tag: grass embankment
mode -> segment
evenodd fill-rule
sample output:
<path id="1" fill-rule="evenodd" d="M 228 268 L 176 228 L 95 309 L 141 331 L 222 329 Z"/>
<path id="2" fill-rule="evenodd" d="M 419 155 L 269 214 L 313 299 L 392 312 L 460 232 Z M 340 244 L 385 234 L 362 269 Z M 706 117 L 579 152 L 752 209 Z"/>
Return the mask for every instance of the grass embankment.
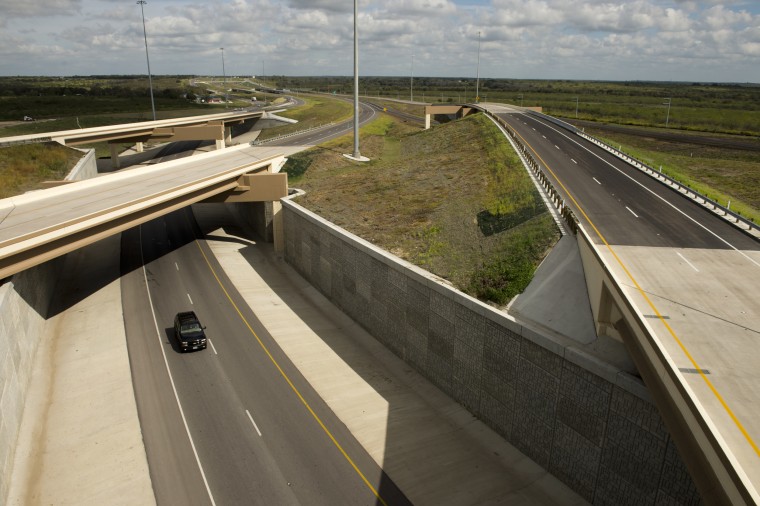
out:
<path id="1" fill-rule="evenodd" d="M 353 114 L 353 104 L 347 101 L 326 96 L 313 96 L 305 97 L 298 98 L 304 101 L 305 105 L 277 113 L 281 116 L 297 120 L 298 123 L 279 126 L 274 128 L 263 130 L 258 138 L 263 140 L 303 130 L 333 122 L 337 123 L 351 118 Z"/>
<path id="2" fill-rule="evenodd" d="M 749 151 L 652 138 L 645 136 L 621 134 L 587 128 L 587 132 L 592 135 L 657 169 L 662 168 L 662 172 L 725 206 L 730 202 L 730 209 L 756 222 L 760 222 L 760 158 L 757 151 Z"/>
<path id="3" fill-rule="evenodd" d="M 5 198 L 21 194 L 39 187 L 39 182 L 49 180 L 61 180 L 76 164 L 82 158 L 82 153 L 55 143 L 36 143 L 0 148 L 0 198 Z"/>
<path id="4" fill-rule="evenodd" d="M 559 237 L 556 227 L 515 154 L 501 133 L 482 116 L 476 115 L 426 131 L 385 116 L 362 129 L 361 153 L 372 160 L 364 165 L 351 162 L 341 155 L 352 150 L 352 139 L 348 136 L 321 147 L 292 156 L 286 165 L 291 185 L 304 189 L 308 193 L 298 202 L 332 222 L 381 247 L 450 281 L 458 288 L 483 300 L 503 305 L 527 286 L 538 264 Z"/>

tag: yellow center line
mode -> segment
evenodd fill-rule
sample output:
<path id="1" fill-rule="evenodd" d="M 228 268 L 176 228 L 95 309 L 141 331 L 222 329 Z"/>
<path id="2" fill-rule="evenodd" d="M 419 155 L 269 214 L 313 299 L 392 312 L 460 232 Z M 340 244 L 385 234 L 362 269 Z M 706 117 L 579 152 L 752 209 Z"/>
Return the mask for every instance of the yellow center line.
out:
<path id="1" fill-rule="evenodd" d="M 383 506 L 387 506 L 385 500 L 381 497 L 376 489 L 365 476 L 343 448 L 312 408 L 273 356 L 269 350 L 251 326 L 237 305 L 233 300 L 215 271 L 198 240 L 195 241 L 211 272 L 227 298 L 237 313 L 248 329 L 255 338 L 270 360 L 293 391 L 335 446 Z"/>
<path id="2" fill-rule="evenodd" d="M 663 317 L 657 308 L 606 239 L 558 176 L 524 138 L 517 132 L 513 130 L 523 142 L 545 166 L 565 192 L 568 197 L 590 225 L 620 266 L 657 317 L 675 341 L 726 412 L 752 448 L 757 456 L 760 457 L 760 450 L 741 422 L 728 405 L 726 401 L 706 375 L 686 346 Z"/>

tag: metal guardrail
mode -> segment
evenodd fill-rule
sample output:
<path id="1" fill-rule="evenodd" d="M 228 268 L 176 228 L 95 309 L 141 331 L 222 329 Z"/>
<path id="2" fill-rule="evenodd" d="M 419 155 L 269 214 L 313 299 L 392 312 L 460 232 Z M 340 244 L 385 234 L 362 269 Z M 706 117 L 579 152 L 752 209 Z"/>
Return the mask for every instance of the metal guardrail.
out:
<path id="1" fill-rule="evenodd" d="M 263 140 L 254 140 L 249 143 L 251 146 L 255 146 L 265 144 L 270 142 L 308 133 L 314 131 L 336 125 L 332 121 L 331 123 L 325 124 L 294 132 Z"/>
<path id="2" fill-rule="evenodd" d="M 755 237 L 760 239 L 760 228 L 750 219 L 744 217 L 704 195 L 655 169 L 641 161 L 577 129 L 576 134 L 607 151 L 665 185 L 724 219 L 741 230 Z"/>
<path id="3" fill-rule="evenodd" d="M 527 163 L 528 167 L 533 173 L 544 189 L 552 203 L 559 212 L 567 224 L 569 229 L 573 234 L 577 234 L 578 228 L 578 222 L 577 218 L 573 212 L 567 205 L 564 198 L 556 189 L 554 185 L 548 178 L 541 166 L 535 159 L 511 127 L 502 119 L 488 111 L 484 112 L 490 116 L 501 125 L 510 136 L 514 143 L 519 149 L 522 156 Z"/>
<path id="4" fill-rule="evenodd" d="M 746 218 L 693 189 L 666 175 L 643 162 L 589 135 L 572 125 L 556 118 L 534 111 L 529 111 L 528 113 L 549 121 L 589 141 L 607 151 L 673 190 L 688 198 L 722 218 L 742 231 L 756 238 L 760 238 L 760 227 L 750 219 Z"/>

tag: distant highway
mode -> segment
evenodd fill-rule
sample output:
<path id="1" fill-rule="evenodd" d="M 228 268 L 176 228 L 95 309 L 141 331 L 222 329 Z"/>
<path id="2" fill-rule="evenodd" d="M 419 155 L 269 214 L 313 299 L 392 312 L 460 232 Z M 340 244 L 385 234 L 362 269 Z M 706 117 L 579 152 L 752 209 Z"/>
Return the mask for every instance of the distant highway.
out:
<path id="1" fill-rule="evenodd" d="M 155 493 L 159 504 L 208 505 L 258 504 L 363 505 L 410 503 L 308 384 L 240 297 L 205 243 L 199 239 L 189 207 L 122 234 L 122 291 L 128 346 L 140 419 Z M 193 309 L 207 328 L 210 345 L 203 351 L 180 355 L 174 344 L 172 324 L 176 312 Z"/>

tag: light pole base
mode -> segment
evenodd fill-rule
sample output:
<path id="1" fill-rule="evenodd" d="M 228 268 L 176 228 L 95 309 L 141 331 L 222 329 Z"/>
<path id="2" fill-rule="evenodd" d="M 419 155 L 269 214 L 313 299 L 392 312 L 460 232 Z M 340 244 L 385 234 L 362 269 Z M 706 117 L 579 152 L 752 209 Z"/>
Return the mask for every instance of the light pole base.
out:
<path id="1" fill-rule="evenodd" d="M 353 155 L 354 154 L 343 154 L 343 156 L 349 159 L 360 162 L 365 162 L 370 161 L 370 159 L 364 156 L 360 155 L 358 157 Z"/>

